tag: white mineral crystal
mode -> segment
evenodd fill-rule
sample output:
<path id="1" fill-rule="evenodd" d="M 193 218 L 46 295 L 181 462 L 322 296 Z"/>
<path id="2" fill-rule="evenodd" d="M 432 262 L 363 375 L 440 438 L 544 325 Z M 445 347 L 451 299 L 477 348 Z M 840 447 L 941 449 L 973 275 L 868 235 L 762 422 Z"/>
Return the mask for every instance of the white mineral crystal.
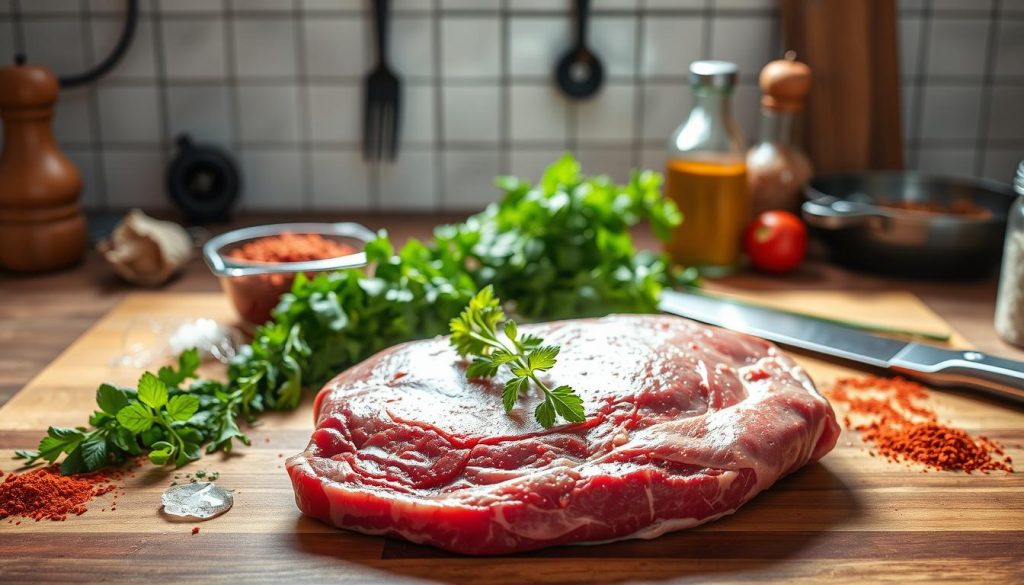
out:
<path id="1" fill-rule="evenodd" d="M 233 497 L 230 491 L 220 487 L 210 482 L 198 482 L 169 487 L 162 495 L 162 501 L 165 513 L 171 516 L 187 519 L 205 520 L 213 518 L 228 511 L 233 506 Z"/>

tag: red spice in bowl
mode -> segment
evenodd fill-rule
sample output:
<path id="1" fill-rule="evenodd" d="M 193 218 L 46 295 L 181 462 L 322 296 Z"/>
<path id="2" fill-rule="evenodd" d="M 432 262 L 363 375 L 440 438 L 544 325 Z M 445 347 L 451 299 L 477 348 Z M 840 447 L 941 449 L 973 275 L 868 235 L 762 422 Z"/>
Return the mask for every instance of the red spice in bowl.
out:
<path id="1" fill-rule="evenodd" d="M 256 263 L 289 263 L 334 258 L 352 254 L 357 251 L 353 246 L 316 234 L 283 233 L 249 241 L 230 251 L 226 255 L 234 260 Z M 272 310 L 277 304 L 281 295 L 290 290 L 296 273 L 279 273 L 237 277 L 224 280 L 225 291 L 243 318 L 254 324 L 261 324 L 270 319 Z"/>

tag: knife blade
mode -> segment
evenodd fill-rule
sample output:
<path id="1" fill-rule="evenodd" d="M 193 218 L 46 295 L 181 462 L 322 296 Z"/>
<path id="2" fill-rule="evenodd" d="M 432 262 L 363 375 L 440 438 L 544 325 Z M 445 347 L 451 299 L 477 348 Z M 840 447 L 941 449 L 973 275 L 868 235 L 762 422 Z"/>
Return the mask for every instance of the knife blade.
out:
<path id="1" fill-rule="evenodd" d="M 873 335 L 859 330 L 805 316 L 687 292 L 663 290 L 659 305 L 662 311 L 769 340 L 787 346 L 891 371 L 919 379 L 931 385 L 967 388 L 986 395 L 1014 402 L 1024 407 L 1024 362 L 991 356 L 974 350 L 950 350 L 930 345 Z"/>

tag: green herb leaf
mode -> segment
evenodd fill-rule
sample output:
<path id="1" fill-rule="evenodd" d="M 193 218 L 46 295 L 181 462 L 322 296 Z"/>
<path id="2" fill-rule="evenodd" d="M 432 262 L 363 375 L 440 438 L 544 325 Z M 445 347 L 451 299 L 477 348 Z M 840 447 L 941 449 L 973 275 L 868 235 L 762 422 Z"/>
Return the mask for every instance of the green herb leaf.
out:
<path id="1" fill-rule="evenodd" d="M 506 321 L 502 329 L 512 348 L 498 337 L 498 325 L 504 316 L 500 308 L 500 301 L 494 297 L 492 288 L 488 286 L 477 293 L 457 318 L 452 320 L 450 342 L 461 355 L 471 354 L 474 358 L 465 371 L 468 378 L 489 378 L 496 375 L 501 366 L 506 365 L 514 376 L 503 385 L 502 403 L 506 412 L 512 411 L 519 397 L 532 381 L 544 393 L 544 400 L 535 410 L 535 418 L 545 429 L 553 425 L 557 414 L 569 422 L 581 422 L 585 420 L 582 399 L 568 386 L 560 386 L 553 391 L 536 375 L 555 366 L 561 348 L 551 345 L 543 346 L 540 337 L 524 336 L 523 341 L 518 341 L 518 328 L 514 321 Z M 522 342 L 529 341 L 529 348 Z"/>
<path id="2" fill-rule="evenodd" d="M 132 403 L 118 411 L 116 419 L 121 425 L 130 432 L 134 434 L 142 433 L 150 429 L 154 421 L 153 413 L 140 403 Z"/>
<path id="3" fill-rule="evenodd" d="M 168 397 L 168 389 L 167 384 L 162 381 L 156 376 L 149 372 L 143 374 L 138 383 L 138 398 L 144 404 L 154 409 L 158 409 L 162 407 L 167 403 Z"/>
<path id="4" fill-rule="evenodd" d="M 149 460 L 153 463 L 161 466 L 166 464 L 174 454 L 175 448 L 171 443 L 164 441 L 159 441 L 151 445 L 151 450 L 148 455 Z"/>
<path id="5" fill-rule="evenodd" d="M 536 420 L 545 428 L 549 428 L 553 426 L 555 421 L 555 410 L 553 405 L 549 399 L 545 399 L 542 403 L 538 405 L 534 412 Z"/>
<path id="6" fill-rule="evenodd" d="M 92 471 L 104 467 L 107 463 L 107 444 L 105 440 L 97 437 L 95 437 L 81 443 L 77 449 L 81 451 L 81 456 L 85 469 Z"/>
<path id="7" fill-rule="evenodd" d="M 490 378 L 496 375 L 498 369 L 501 364 L 496 364 L 493 360 L 486 357 L 473 358 L 473 360 L 467 368 L 466 375 L 469 378 Z"/>
<path id="8" fill-rule="evenodd" d="M 129 401 L 127 395 L 124 391 L 109 384 L 102 384 L 97 391 L 96 398 L 97 404 L 103 412 L 111 415 L 115 415 L 124 407 L 128 405 Z"/>
<path id="9" fill-rule="evenodd" d="M 505 384 L 502 395 L 502 402 L 506 412 L 510 412 L 513 409 L 521 391 L 527 387 L 529 380 L 526 376 L 510 378 Z"/>
<path id="10" fill-rule="evenodd" d="M 532 351 L 528 355 L 528 359 L 529 367 L 533 370 L 545 371 L 553 367 L 556 363 L 556 359 L 561 349 L 556 346 L 541 346 Z"/>
<path id="11" fill-rule="evenodd" d="M 184 394 L 180 394 L 172 397 L 168 402 L 166 410 L 168 414 L 173 420 L 180 421 L 187 421 L 199 410 L 199 399 L 195 396 Z"/>
<path id="12" fill-rule="evenodd" d="M 556 413 L 568 422 L 585 422 L 586 418 L 582 398 L 575 393 L 569 386 L 563 385 L 551 390 L 550 397 L 553 406 Z"/>

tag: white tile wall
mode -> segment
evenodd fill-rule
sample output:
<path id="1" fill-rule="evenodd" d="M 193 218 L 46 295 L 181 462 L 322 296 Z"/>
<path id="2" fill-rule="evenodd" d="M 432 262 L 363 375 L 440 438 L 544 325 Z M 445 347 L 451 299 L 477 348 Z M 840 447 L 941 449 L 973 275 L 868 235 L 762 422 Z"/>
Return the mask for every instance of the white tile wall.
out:
<path id="1" fill-rule="evenodd" d="M 357 16 L 332 17 L 308 16 L 302 20 L 305 58 L 308 75 L 312 77 L 357 77 L 366 70 L 366 40 L 363 35 L 366 28 L 366 22 Z"/>
<path id="2" fill-rule="evenodd" d="M 987 48 L 986 40 L 989 35 L 991 22 L 983 15 L 977 18 L 947 17 L 943 15 L 932 18 L 928 49 L 927 75 L 932 76 L 953 76 L 977 80 L 983 77 L 985 71 L 982 66 Z"/>
<path id="3" fill-rule="evenodd" d="M 295 77 L 298 71 L 297 51 L 295 36 L 295 25 L 292 19 L 277 15 L 255 17 L 239 17 L 233 20 L 233 37 L 237 76 L 245 78 L 256 78 Z"/>
<path id="4" fill-rule="evenodd" d="M 225 36 L 225 28 L 223 18 L 204 16 L 186 18 L 164 19 L 161 24 L 162 34 L 162 53 L 167 79 L 184 79 L 207 78 L 222 80 L 226 78 L 227 68 L 227 56 Z"/>
<path id="5" fill-rule="evenodd" d="M 361 138 L 361 120 L 360 107 L 362 96 L 362 87 L 354 82 L 327 85 L 321 84 L 309 86 L 307 94 L 308 130 L 310 139 L 316 142 L 334 142 L 352 145 L 358 144 Z"/>
<path id="6" fill-rule="evenodd" d="M 466 209 L 481 208 L 496 199 L 499 193 L 494 184 L 494 177 L 500 173 L 500 154 L 497 149 L 477 148 L 470 150 L 448 150 L 444 158 L 444 181 L 443 206 L 450 209 Z"/>
<path id="7" fill-rule="evenodd" d="M 361 150 L 353 148 L 347 149 L 331 149 L 321 148 L 311 153 L 312 204 L 315 209 L 330 210 L 364 210 L 370 207 L 371 201 L 368 177 L 364 171 L 361 156 Z"/>
<path id="8" fill-rule="evenodd" d="M 105 86 L 98 89 L 100 128 L 104 140 L 116 143 L 144 143 L 157 145 L 161 137 L 161 118 L 158 93 L 156 88 L 151 86 Z"/>
<path id="9" fill-rule="evenodd" d="M 300 122 L 298 109 L 299 89 L 297 85 L 273 85 L 239 84 L 238 89 L 239 114 L 241 126 L 240 138 L 243 142 L 284 143 L 298 144 L 300 137 Z"/>
<path id="10" fill-rule="evenodd" d="M 499 110 L 501 88 L 497 84 L 488 86 L 445 86 L 442 91 L 444 129 L 443 134 L 446 142 L 455 143 L 474 143 L 496 145 L 500 142 L 501 115 Z"/>
<path id="11" fill-rule="evenodd" d="M 776 0 L 594 0 L 590 39 L 605 68 L 608 83 L 593 100 L 577 103 L 565 99 L 551 83 L 553 65 L 573 41 L 570 0 L 393 0 L 391 60 L 404 82 L 400 158 L 396 164 L 368 165 L 361 160 L 363 76 L 376 58 L 365 0 L 141 0 L 143 15 L 130 53 L 97 87 L 65 91 L 56 113 L 56 135 L 86 179 L 85 201 L 90 207 L 168 206 L 162 184 L 174 137 L 181 133 L 222 146 L 238 158 L 245 183 L 244 206 L 249 209 L 475 209 L 494 199 L 493 175 L 504 172 L 532 178 L 567 149 L 575 151 L 587 169 L 624 180 L 634 164 L 661 167 L 666 139 L 693 103 L 686 82 L 688 63 L 699 58 L 727 58 L 741 65 L 741 82 L 734 95 L 734 112 L 749 140 L 754 138 L 758 122 L 757 69 L 781 52 Z M 899 0 L 899 38 L 907 161 L 920 168 L 1006 179 L 1024 152 L 1024 4 L 1021 0 Z M 60 73 L 76 72 L 103 57 L 114 43 L 121 24 L 123 0 L 22 0 L 20 18 L 10 0 L 0 0 L 0 60 L 19 49 Z"/>
<path id="12" fill-rule="evenodd" d="M 271 211 L 301 208 L 306 207 L 306 195 L 303 190 L 303 166 L 299 150 L 272 148 L 270 149 L 248 150 L 243 151 L 241 157 L 242 176 L 245 192 L 244 208 L 248 210 L 263 211 Z"/>
<path id="13" fill-rule="evenodd" d="M 174 137 L 187 132 L 198 142 L 211 142 L 219 144 L 229 143 L 234 135 L 233 114 L 234 107 L 232 102 L 229 88 L 224 84 L 206 85 L 197 85 L 169 83 L 166 88 L 168 127 L 169 134 Z"/>

